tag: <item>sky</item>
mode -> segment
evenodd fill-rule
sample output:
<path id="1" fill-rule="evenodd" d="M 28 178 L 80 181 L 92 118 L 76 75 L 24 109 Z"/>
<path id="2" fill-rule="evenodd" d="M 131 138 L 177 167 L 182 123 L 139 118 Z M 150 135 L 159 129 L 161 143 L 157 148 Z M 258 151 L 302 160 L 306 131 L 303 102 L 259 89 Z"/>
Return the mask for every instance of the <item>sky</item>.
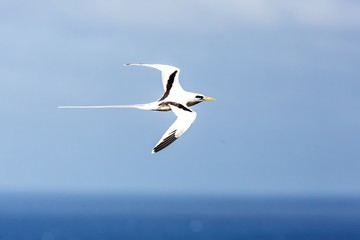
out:
<path id="1" fill-rule="evenodd" d="M 329 195 L 344 196 L 360 194 L 360 11 L 360 2 L 353 0 L 314 0 L 310 1 L 260 0 L 125 1 L 95 0 L 89 1 L 1 0 L 0 5 L 0 134 L 0 192 L 52 192 L 150 194 L 279 195 Z M 215 97 L 216 101 L 202 103 L 192 108 L 199 114 L 191 128 L 175 143 L 157 154 L 151 154 L 152 148 L 175 119 L 173 112 L 154 112 L 129 109 L 56 109 L 60 105 L 99 105 L 145 103 L 158 99 L 163 93 L 159 72 L 151 68 L 123 67 L 127 63 L 159 63 L 177 66 L 181 69 L 180 80 L 184 89 Z"/>

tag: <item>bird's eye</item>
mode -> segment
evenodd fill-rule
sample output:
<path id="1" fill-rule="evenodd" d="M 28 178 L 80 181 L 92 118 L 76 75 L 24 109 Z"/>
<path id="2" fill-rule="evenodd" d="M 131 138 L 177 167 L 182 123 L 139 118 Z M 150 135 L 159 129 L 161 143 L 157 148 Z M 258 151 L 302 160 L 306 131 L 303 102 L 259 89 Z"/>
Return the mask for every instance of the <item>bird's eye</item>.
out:
<path id="1" fill-rule="evenodd" d="M 197 94 L 196 98 L 203 99 L 205 97 L 198 95 Z"/>

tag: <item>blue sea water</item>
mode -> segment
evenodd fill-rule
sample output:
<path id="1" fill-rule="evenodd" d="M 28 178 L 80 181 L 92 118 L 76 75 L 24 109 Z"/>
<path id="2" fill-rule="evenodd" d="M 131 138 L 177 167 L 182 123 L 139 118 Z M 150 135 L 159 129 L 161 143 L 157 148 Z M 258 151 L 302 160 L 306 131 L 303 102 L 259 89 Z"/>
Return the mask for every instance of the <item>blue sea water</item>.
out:
<path id="1" fill-rule="evenodd" d="M 227 240 L 233 239 L 270 240 L 323 240 L 360 239 L 360 198 L 304 198 L 264 197 L 228 197 L 154 196 L 88 195 L 77 195 L 55 194 L 50 195 L 18 194 L 0 194 L 0 240 L 30 240 L 34 239 L 47 240 L 78 240 L 82 239 L 93 240 L 133 239 L 146 240 L 174 239 Z"/>

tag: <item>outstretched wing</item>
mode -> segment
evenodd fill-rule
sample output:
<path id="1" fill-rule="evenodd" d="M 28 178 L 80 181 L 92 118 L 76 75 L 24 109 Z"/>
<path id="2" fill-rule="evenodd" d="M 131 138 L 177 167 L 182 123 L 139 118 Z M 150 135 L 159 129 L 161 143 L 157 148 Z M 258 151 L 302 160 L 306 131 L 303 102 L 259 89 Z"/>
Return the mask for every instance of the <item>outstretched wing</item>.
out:
<path id="1" fill-rule="evenodd" d="M 176 140 L 186 131 L 187 131 L 196 118 L 197 114 L 189 108 L 181 104 L 173 102 L 167 102 L 171 109 L 177 117 L 176 121 L 175 121 L 165 133 L 153 149 L 151 153 L 155 153 L 165 148 L 175 141 Z"/>
<path id="2" fill-rule="evenodd" d="M 180 69 L 177 68 L 173 66 L 160 64 L 126 64 L 126 66 L 142 66 L 154 68 L 160 70 L 162 75 L 162 81 L 164 90 L 164 94 L 163 95 L 159 100 L 160 101 L 166 99 L 167 97 L 170 93 L 170 91 L 173 92 L 183 91 L 183 89 L 180 84 L 179 81 L 179 77 Z"/>

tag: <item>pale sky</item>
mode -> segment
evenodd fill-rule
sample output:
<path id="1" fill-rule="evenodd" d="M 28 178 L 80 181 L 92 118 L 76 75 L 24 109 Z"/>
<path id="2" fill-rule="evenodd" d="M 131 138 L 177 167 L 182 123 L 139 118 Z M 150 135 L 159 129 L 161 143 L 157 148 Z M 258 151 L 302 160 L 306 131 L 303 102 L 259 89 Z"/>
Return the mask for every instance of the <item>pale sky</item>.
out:
<path id="1" fill-rule="evenodd" d="M 0 140 L 0 191 L 147 193 L 245 194 L 338 195 L 360 195 L 360 80 L 360 5 L 358 1 L 344 0 L 287 1 L 283 0 L 221 1 L 75 1 L 16 1 L 0 2 L 0 109 L 1 113 Z M 123 67 L 124 63 L 169 63 L 181 69 L 180 82 L 185 89 L 214 97 L 218 101 L 202 103 L 192 108 L 199 114 L 196 121 L 182 137 L 169 147 L 155 155 L 151 155 L 151 149 L 175 119 L 174 114 L 122 109 L 88 110 L 57 110 L 58 105 L 132 104 L 153 101 L 162 95 L 160 73 L 152 69 L 136 67 Z"/>

